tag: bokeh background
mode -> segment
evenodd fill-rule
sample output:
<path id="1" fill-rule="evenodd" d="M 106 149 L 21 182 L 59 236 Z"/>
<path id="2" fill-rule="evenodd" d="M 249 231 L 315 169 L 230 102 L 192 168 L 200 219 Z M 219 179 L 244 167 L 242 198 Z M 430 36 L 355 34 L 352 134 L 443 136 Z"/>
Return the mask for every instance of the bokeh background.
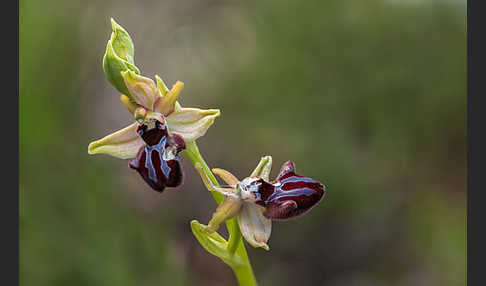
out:
<path id="1" fill-rule="evenodd" d="M 182 159 L 186 174 L 184 186 L 158 194 L 150 189 L 125 161 L 102 155 L 88 156 L 87 143 L 131 123 L 130 115 L 119 102 L 119 95 L 105 77 L 100 63 L 111 32 L 110 17 L 114 17 L 131 35 L 135 44 L 135 62 L 145 76 L 160 75 L 170 86 L 178 79 L 186 84 L 180 100 L 184 106 L 221 109 L 222 114 L 198 144 L 210 167 L 224 167 L 243 179 L 264 155 L 274 156 L 273 178 L 284 161 L 293 159 L 299 172 L 325 182 L 328 193 L 322 202 L 307 215 L 292 221 L 274 223 L 269 251 L 247 247 L 257 277 L 261 285 L 466 285 L 466 1 L 329 0 L 289 1 L 102 1 L 20 0 L 20 18 L 20 285 L 236 285 L 231 269 L 202 249 L 190 232 L 190 219 L 207 222 L 216 206 L 186 158 Z"/>

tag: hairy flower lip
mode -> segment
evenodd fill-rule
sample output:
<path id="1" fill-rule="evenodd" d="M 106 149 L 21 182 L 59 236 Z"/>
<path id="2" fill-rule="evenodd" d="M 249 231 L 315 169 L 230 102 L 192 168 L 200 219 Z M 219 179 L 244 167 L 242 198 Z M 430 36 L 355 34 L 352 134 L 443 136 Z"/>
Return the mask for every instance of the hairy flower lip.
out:
<path id="1" fill-rule="evenodd" d="M 136 170 L 150 187 L 156 191 L 161 193 L 168 187 L 177 187 L 183 182 L 183 171 L 177 155 L 186 147 L 184 140 L 179 135 L 175 134 L 169 135 L 164 121 L 157 119 L 151 119 L 138 126 L 137 131 L 146 144 L 139 150 L 136 157 L 129 162 L 129 167 Z M 165 119 L 160 114 L 161 120 Z"/>

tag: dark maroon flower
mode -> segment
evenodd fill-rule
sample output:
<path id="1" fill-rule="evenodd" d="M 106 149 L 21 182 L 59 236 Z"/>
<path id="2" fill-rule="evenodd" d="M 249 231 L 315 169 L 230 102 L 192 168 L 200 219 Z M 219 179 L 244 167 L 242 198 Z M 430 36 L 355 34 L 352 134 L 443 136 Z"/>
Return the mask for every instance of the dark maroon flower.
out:
<path id="1" fill-rule="evenodd" d="M 282 220 L 294 217 L 305 213 L 318 203 L 324 195 L 325 191 L 324 185 L 317 181 L 311 178 L 298 175 L 295 172 L 295 166 L 293 162 L 288 161 L 283 164 L 279 174 L 275 180 L 271 182 L 267 182 L 263 178 L 255 177 L 249 177 L 240 182 L 241 195 L 243 200 L 250 201 L 265 208 L 263 215 L 267 218 L 274 220 Z"/>
<path id="2" fill-rule="evenodd" d="M 271 233 L 271 220 L 284 220 L 298 216 L 307 212 L 319 202 L 325 194 L 325 186 L 314 179 L 296 174 L 294 163 L 289 161 L 283 164 L 279 174 L 275 180 L 270 182 L 269 178 L 272 162 L 271 156 L 264 156 L 250 176 L 240 181 L 228 171 L 221 169 L 212 169 L 214 173 L 223 179 L 229 187 L 214 186 L 205 173 L 202 167 L 196 164 L 196 168 L 200 174 L 206 187 L 211 191 L 215 191 L 223 194 L 227 197 L 217 208 L 207 226 L 201 225 L 205 231 L 210 233 L 217 230 L 221 222 L 236 216 L 242 235 L 253 247 L 261 247 L 268 250 L 269 248 L 267 243 Z"/>
<path id="3" fill-rule="evenodd" d="M 186 147 L 184 140 L 180 135 L 174 134 L 168 134 L 167 125 L 162 121 L 155 119 L 148 119 L 138 126 L 137 132 L 146 144 L 140 148 L 136 156 L 129 163 L 129 167 L 136 170 L 148 184 L 156 191 L 161 192 L 167 187 L 177 187 L 182 183 L 183 173 L 179 160 L 178 155 Z"/>
<path id="4" fill-rule="evenodd" d="M 268 218 L 274 220 L 282 220 L 294 217 L 305 213 L 318 203 L 325 194 L 325 188 L 323 184 L 311 178 L 302 176 L 295 173 L 295 166 L 293 162 L 287 161 L 283 165 L 279 174 L 275 180 L 271 182 L 267 182 L 263 178 L 253 177 L 249 177 L 240 182 L 240 186 L 242 193 L 242 197 L 259 205 L 265 208 L 263 215 Z"/>

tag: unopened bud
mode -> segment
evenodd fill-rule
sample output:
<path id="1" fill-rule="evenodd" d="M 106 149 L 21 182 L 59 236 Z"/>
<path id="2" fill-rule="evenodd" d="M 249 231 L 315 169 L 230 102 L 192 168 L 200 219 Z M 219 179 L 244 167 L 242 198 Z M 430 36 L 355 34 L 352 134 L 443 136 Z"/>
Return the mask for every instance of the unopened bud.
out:
<path id="1" fill-rule="evenodd" d="M 105 54 L 103 58 L 103 68 L 106 76 L 109 81 L 118 91 L 132 99 L 131 95 L 125 84 L 124 80 L 121 74 L 124 71 L 130 70 L 140 75 L 139 69 L 134 64 L 134 48 L 133 43 L 129 35 L 124 28 L 119 25 L 111 18 L 111 22 L 113 31 L 107 45 Z"/>

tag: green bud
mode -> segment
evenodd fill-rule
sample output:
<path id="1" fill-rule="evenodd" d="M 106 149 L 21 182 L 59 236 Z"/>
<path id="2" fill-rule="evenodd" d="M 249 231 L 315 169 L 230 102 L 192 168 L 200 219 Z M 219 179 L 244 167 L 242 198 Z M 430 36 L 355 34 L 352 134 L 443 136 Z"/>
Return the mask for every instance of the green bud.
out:
<path id="1" fill-rule="evenodd" d="M 111 41 L 112 39 L 112 44 L 113 48 L 118 56 L 123 59 L 127 61 L 133 65 L 134 63 L 134 46 L 131 38 L 125 29 L 115 22 L 113 18 L 111 18 L 111 23 L 113 31 Z"/>
<path id="2" fill-rule="evenodd" d="M 118 91 L 132 99 L 132 97 L 126 86 L 123 78 L 120 72 L 130 70 L 140 75 L 139 69 L 134 64 L 134 48 L 133 43 L 129 35 L 124 28 L 119 25 L 111 18 L 111 22 L 113 31 L 107 45 L 105 54 L 103 58 L 103 68 L 108 80 Z"/>

